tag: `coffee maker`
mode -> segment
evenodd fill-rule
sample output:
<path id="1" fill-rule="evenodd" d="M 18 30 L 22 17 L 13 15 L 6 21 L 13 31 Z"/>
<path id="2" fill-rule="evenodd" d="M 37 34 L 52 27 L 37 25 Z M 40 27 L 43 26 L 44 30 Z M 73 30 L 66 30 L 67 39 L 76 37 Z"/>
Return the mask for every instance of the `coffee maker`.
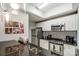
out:
<path id="1" fill-rule="evenodd" d="M 74 45 L 76 43 L 74 39 L 74 36 L 66 36 L 66 43 L 68 43 Z"/>

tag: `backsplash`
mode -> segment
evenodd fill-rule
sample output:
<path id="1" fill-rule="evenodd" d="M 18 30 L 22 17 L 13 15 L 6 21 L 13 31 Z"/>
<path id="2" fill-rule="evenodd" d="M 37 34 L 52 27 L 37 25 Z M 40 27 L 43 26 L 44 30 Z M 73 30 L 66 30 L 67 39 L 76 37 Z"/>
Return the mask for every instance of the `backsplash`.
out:
<path id="1" fill-rule="evenodd" d="M 74 36 L 75 40 L 77 39 L 77 31 L 63 31 L 59 32 L 58 30 L 58 32 L 48 31 L 44 31 L 43 34 L 43 36 L 47 36 L 47 35 L 51 34 L 53 38 L 59 38 L 65 40 L 65 39 L 67 35 L 72 36 Z"/>

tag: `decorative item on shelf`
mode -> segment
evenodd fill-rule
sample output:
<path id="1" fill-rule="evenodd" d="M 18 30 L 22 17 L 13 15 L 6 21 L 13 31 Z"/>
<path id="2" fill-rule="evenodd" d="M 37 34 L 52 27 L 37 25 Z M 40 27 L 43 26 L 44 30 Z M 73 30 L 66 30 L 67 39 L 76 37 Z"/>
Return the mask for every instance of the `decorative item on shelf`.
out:
<path id="1" fill-rule="evenodd" d="M 7 21 L 9 22 L 5 21 L 5 27 L 12 27 L 13 23 L 12 21 Z"/>
<path id="2" fill-rule="evenodd" d="M 11 34 L 12 32 L 12 28 L 5 28 L 5 33 L 7 34 Z"/>
<path id="3" fill-rule="evenodd" d="M 20 28 L 24 28 L 23 24 L 21 22 L 20 24 Z"/>
<path id="4" fill-rule="evenodd" d="M 13 22 L 13 27 L 19 27 L 19 23 L 17 22 Z"/>
<path id="5" fill-rule="evenodd" d="M 21 23 L 20 22 L 19 33 L 24 33 L 24 25 Z"/>
<path id="6" fill-rule="evenodd" d="M 19 33 L 24 33 L 24 29 L 20 28 L 19 29 Z"/>
<path id="7" fill-rule="evenodd" d="M 13 34 L 15 34 L 19 33 L 19 28 L 13 28 Z"/>

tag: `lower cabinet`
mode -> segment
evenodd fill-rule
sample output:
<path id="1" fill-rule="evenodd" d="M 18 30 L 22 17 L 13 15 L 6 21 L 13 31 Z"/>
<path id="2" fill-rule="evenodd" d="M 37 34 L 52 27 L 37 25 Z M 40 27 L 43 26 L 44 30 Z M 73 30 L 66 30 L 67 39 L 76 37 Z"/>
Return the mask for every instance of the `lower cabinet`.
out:
<path id="1" fill-rule="evenodd" d="M 70 45 L 66 44 L 64 44 L 64 56 L 75 56 L 75 46 Z"/>
<path id="2" fill-rule="evenodd" d="M 48 40 L 40 39 L 40 47 L 45 49 L 48 50 L 49 50 L 49 41 Z"/>
<path id="3" fill-rule="evenodd" d="M 71 45 L 67 44 L 62 45 L 52 44 L 50 43 L 49 45 L 49 41 L 42 39 L 40 39 L 40 47 L 52 52 L 58 55 L 69 56 L 75 56 L 75 52 L 76 46 Z M 50 47 L 49 48 L 49 46 L 50 46 Z"/>

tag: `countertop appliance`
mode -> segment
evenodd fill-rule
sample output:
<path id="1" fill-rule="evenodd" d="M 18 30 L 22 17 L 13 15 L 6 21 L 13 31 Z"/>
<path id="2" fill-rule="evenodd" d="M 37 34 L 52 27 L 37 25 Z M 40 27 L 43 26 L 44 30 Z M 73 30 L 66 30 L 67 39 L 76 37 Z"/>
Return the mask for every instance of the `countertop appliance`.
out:
<path id="1" fill-rule="evenodd" d="M 47 39 L 52 39 L 52 35 L 51 34 L 47 36 Z"/>
<path id="2" fill-rule="evenodd" d="M 72 44 L 73 45 L 77 45 L 76 41 L 74 37 L 75 36 L 66 36 L 66 43 Z"/>

